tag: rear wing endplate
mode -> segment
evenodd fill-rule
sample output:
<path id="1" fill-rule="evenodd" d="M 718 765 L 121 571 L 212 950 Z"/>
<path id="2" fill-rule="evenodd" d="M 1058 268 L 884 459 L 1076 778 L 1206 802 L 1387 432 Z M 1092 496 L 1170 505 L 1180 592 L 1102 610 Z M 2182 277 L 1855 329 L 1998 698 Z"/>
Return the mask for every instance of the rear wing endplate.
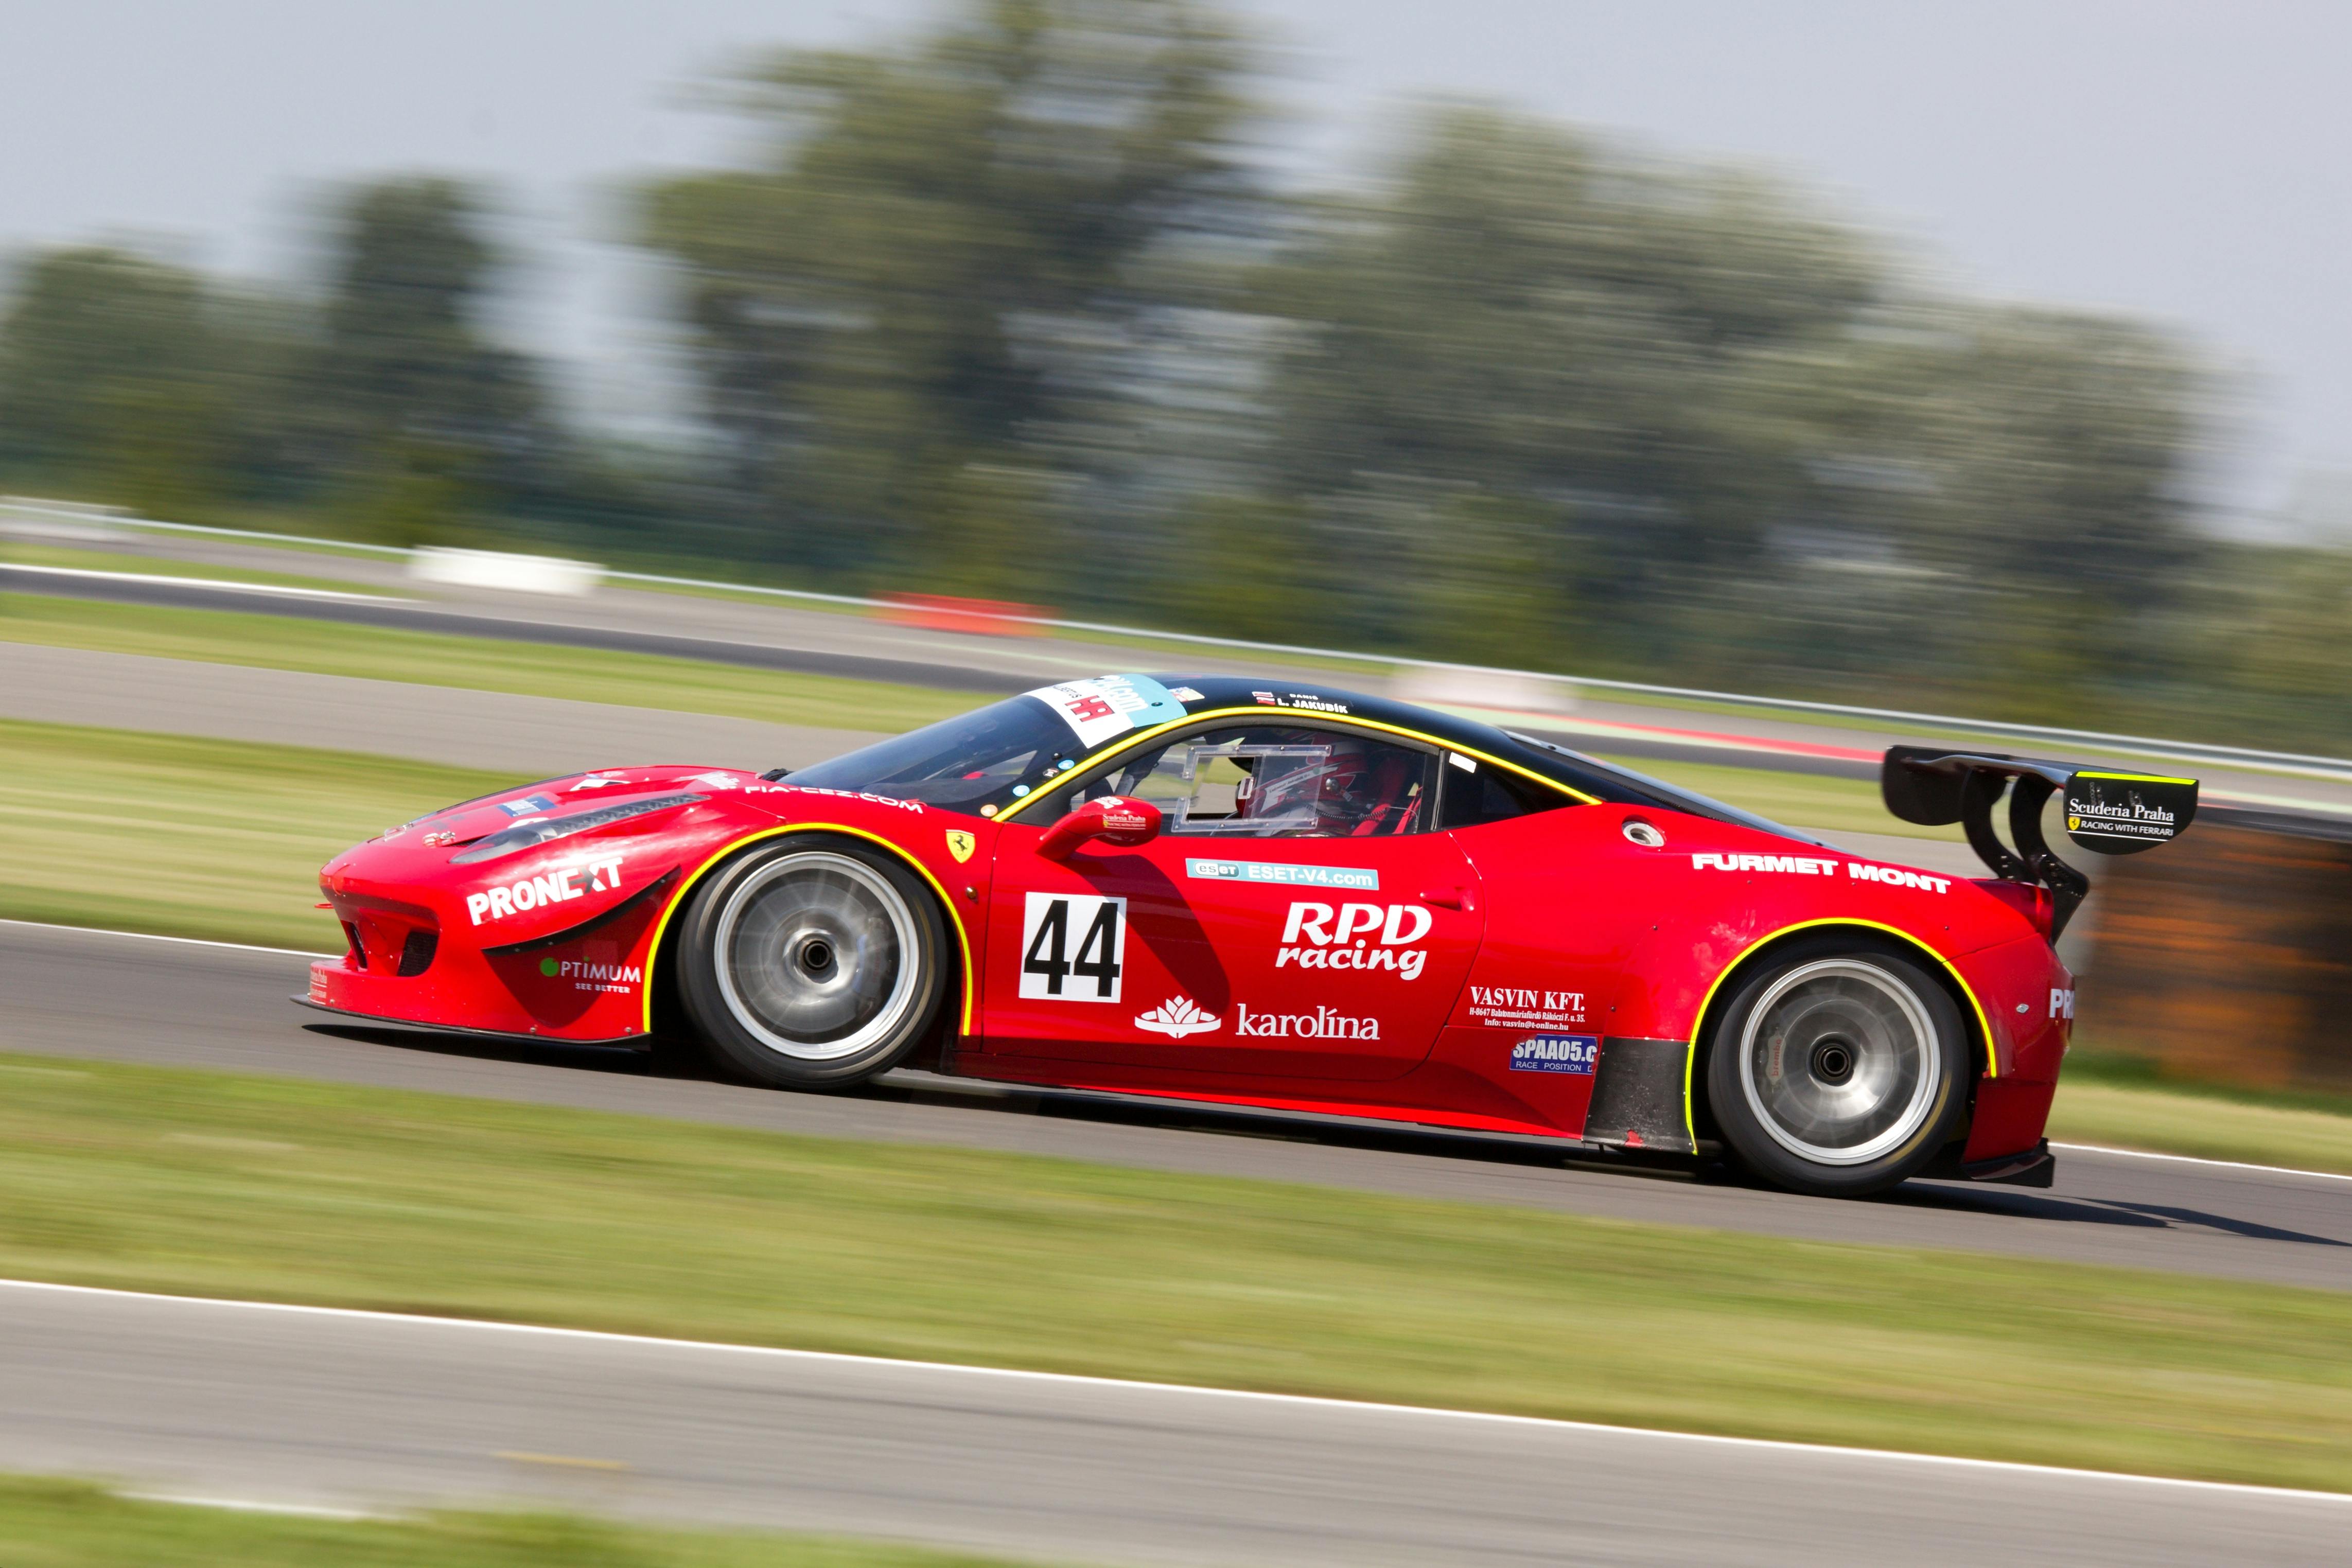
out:
<path id="1" fill-rule="evenodd" d="M 2088 879 L 2052 852 L 2042 830 L 2042 812 L 2052 795 L 2063 792 L 2067 837 L 2083 849 L 2106 855 L 2137 853 L 2170 841 L 2189 827 L 2196 813 L 2199 786 L 2196 779 L 2074 768 L 2070 764 L 1919 746 L 1895 746 L 1886 751 L 1882 768 L 1882 792 L 1889 811 L 1901 820 L 1925 825 L 1961 824 L 1971 846 L 1997 878 L 2044 885 L 2053 897 L 2053 937 L 2089 893 Z M 2007 790 L 2009 841 L 2004 843 L 1993 826 L 1993 811 Z"/>

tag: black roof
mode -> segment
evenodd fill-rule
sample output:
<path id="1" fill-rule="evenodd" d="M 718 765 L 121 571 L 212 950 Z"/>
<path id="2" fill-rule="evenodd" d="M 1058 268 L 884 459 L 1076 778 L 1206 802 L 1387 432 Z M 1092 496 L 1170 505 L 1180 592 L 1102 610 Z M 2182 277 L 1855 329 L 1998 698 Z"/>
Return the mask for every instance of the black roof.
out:
<path id="1" fill-rule="evenodd" d="M 1316 684 L 1217 675 L 1154 673 L 1149 677 L 1170 689 L 1191 713 L 1237 708 L 1259 708 L 1267 713 L 1304 716 L 1339 714 L 1413 731 L 1432 739 L 1496 758 L 1600 800 L 1655 807 L 1731 821 L 1810 841 L 1810 837 L 1706 798 L 1535 738 L 1424 706 Z"/>

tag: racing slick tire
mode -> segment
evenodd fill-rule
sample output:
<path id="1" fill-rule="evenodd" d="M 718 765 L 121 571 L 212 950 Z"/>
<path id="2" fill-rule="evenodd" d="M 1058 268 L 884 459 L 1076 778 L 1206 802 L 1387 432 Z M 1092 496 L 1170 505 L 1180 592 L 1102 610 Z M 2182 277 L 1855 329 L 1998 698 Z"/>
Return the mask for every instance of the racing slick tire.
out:
<path id="1" fill-rule="evenodd" d="M 842 1088 L 867 1080 L 900 1061 L 926 1037 L 938 1013 L 948 978 L 943 920 L 929 893 L 901 864 L 845 837 L 813 834 L 743 855 L 697 889 L 688 908 L 677 950 L 680 1000 L 714 1065 L 772 1087 L 803 1089 Z"/>
<path id="2" fill-rule="evenodd" d="M 1890 1188 L 1927 1166 L 1961 1133 L 1969 1105 L 1974 1049 L 1960 1011 L 1946 989 L 1919 964 L 1864 937 L 1830 935 L 1794 943 L 1740 977 L 1710 1033 L 1706 1081 L 1709 1109 L 1725 1141 L 1741 1164 L 1763 1181 L 1797 1192 L 1822 1197 L 1858 1197 Z"/>

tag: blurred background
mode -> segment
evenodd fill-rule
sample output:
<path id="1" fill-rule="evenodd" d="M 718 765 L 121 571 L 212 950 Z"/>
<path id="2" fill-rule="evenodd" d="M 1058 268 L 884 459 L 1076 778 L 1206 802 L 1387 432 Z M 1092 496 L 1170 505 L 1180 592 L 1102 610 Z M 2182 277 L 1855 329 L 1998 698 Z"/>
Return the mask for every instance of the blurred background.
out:
<path id="1" fill-rule="evenodd" d="M 312 6 L 236 0 L 194 13 L 103 3 L 16 21 L 6 64 L 0 486 L 167 518 L 400 543 L 491 543 L 802 588 L 996 595 L 1087 616 L 1275 641 L 2319 750 L 2352 746 L 2342 667 L 2352 575 L 2352 330 L 2339 307 L 2341 104 L 2327 73 L 2352 26 L 2335 7 L 1997 6 L 1943 16 L 1868 6 L 1339 5 L 1325 0 L 906 0 L 905 4 Z"/>
<path id="2" fill-rule="evenodd" d="M 1082 1563 L 1510 1563 L 1561 1559 L 1822 1562 L 2342 1562 L 2341 1524 L 2289 1499 L 2092 1489 L 2089 1469 L 2352 1491 L 2352 8 L 2318 3 L 1448 0 L 78 0 L 0 20 L 0 1568 L 282 1563 L 969 1568 L 897 1546 L 764 1547 L 561 1521 L 409 1518 L 422 1505 L 519 1497 L 576 1512 L 840 1531 Z M 1573 1148 L 1049 1096 L 905 1073 L 856 1095 L 767 1094 L 630 1051 L 324 1025 L 291 1005 L 311 956 L 341 947 L 319 867 L 392 824 L 530 779 L 657 759 L 792 768 L 1048 682 L 1114 669 L 1194 670 L 1405 696 L 1592 751 L 1887 862 L 1981 875 L 1958 829 L 1896 821 L 1879 793 L 1883 748 L 1920 739 L 2202 779 L 2200 816 L 2179 845 L 2102 865 L 2060 952 L 2081 982 L 2051 1190 L 1922 1182 L 1872 1204 L 1825 1205 Z M 898 1381 L 933 1361 L 2070 1466 L 2066 1479 L 1927 1469 L 1863 1486 L 1848 1461 L 1730 1486 L 1689 1450 L 1461 1425 L 1386 1469 L 1364 1426 L 1308 1442 L 1247 1406 L 1236 1442 L 1192 1411 Z M 415 1361 L 373 1326 L 50 1290 L 87 1288 L 423 1312 L 901 1359 L 782 1401 L 739 1358 L 671 1389 L 593 1346 L 510 1339 Z M 204 1511 L 9 1474 L 103 1474 Z"/>

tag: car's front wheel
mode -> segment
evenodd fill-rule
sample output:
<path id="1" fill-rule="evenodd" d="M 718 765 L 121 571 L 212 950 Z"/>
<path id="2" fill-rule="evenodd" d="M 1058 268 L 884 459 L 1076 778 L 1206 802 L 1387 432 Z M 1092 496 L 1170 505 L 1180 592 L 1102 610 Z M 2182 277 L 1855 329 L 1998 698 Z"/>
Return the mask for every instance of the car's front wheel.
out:
<path id="1" fill-rule="evenodd" d="M 873 1077 L 908 1056 L 930 1028 L 947 983 L 944 925 L 934 900 L 904 867 L 853 841 L 831 835 L 814 835 L 748 853 L 708 880 L 692 896 L 679 940 L 680 988 L 687 1013 L 717 1064 L 771 1085 L 793 1088 L 838 1088 Z"/>
<path id="2" fill-rule="evenodd" d="M 1793 944 L 1742 978 L 1711 1030 L 1706 1080 L 1709 1107 L 1727 1143 L 1744 1166 L 1771 1184 L 1817 1196 L 1860 1196 L 1891 1187 L 1927 1166 L 1959 1132 L 1967 1112 L 1973 1054 L 1964 1020 L 1948 993 L 1916 962 L 1860 937 L 1827 936 Z"/>

